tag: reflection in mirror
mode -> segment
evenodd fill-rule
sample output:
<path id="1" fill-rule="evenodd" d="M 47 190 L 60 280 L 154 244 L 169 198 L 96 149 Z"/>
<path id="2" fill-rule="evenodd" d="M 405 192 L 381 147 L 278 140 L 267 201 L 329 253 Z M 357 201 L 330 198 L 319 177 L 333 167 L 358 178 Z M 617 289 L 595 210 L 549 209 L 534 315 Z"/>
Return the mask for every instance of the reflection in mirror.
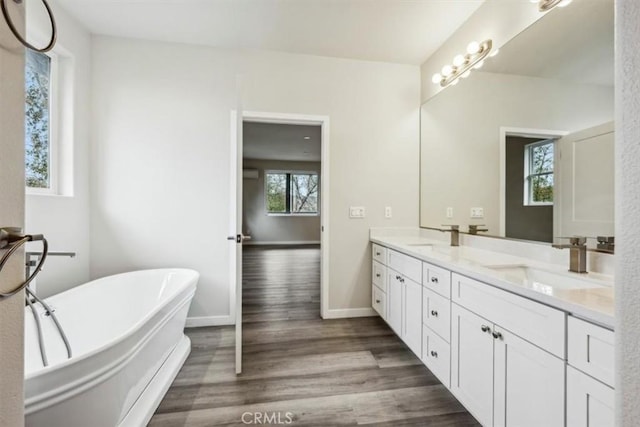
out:
<path id="1" fill-rule="evenodd" d="M 554 9 L 502 47 L 499 54 L 458 85 L 446 89 L 426 102 L 421 109 L 421 227 L 430 227 L 458 223 L 465 232 L 471 224 L 484 224 L 490 235 L 550 243 L 564 236 L 613 236 L 613 220 L 614 16 L 613 0 L 575 2 L 570 7 Z M 595 247 L 597 241 L 593 238 L 588 246 Z"/>

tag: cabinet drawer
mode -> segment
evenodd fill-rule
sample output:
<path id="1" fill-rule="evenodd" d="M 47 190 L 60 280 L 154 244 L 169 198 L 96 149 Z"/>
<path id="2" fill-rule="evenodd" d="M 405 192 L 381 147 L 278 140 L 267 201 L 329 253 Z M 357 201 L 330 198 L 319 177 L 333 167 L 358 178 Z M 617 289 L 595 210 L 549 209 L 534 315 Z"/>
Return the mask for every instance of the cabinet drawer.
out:
<path id="1" fill-rule="evenodd" d="M 450 342 L 450 300 L 443 297 L 428 289 L 423 289 L 423 323 L 436 333 L 447 342 Z"/>
<path id="2" fill-rule="evenodd" d="M 452 278 L 452 301 L 483 317 L 488 319 L 530 342 L 563 359 L 565 358 L 565 314 L 561 311 L 469 278 L 453 273 Z"/>
<path id="3" fill-rule="evenodd" d="M 387 249 L 387 261 L 386 265 L 412 280 L 418 283 L 422 283 L 422 262 L 419 260 L 390 249 Z"/>
<path id="4" fill-rule="evenodd" d="M 613 387 L 614 385 L 614 332 L 579 319 L 569 316 L 568 319 L 568 363 L 576 368 Z"/>
<path id="5" fill-rule="evenodd" d="M 447 270 L 427 263 L 423 263 L 423 271 L 422 275 L 423 279 L 423 285 L 448 299 L 450 298 L 451 292 L 451 272 Z"/>
<path id="6" fill-rule="evenodd" d="M 423 327 L 423 362 L 448 389 L 450 386 L 450 345 L 427 327 Z"/>
<path id="7" fill-rule="evenodd" d="M 387 255 L 387 248 L 384 247 L 376 244 L 372 244 L 372 259 L 384 264 L 386 263 Z"/>
<path id="8" fill-rule="evenodd" d="M 372 263 L 372 283 L 386 293 L 387 291 L 387 273 L 386 275 L 387 270 L 385 266 L 379 262 L 374 260 Z"/>
<path id="9" fill-rule="evenodd" d="M 376 286 L 372 286 L 372 306 L 375 311 L 386 321 L 386 294 L 380 289 Z"/>

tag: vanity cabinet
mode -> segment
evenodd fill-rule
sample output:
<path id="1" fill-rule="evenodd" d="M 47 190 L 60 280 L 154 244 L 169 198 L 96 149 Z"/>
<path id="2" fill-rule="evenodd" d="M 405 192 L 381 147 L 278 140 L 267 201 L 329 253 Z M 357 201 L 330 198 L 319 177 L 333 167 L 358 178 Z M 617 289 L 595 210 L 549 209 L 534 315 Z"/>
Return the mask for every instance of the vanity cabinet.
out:
<path id="1" fill-rule="evenodd" d="M 613 331 L 572 316 L 563 311 L 418 259 L 397 251 L 374 244 L 372 267 L 373 307 L 408 346 L 483 426 L 552 427 L 608 427 L 614 424 L 614 396 Z"/>
<path id="2" fill-rule="evenodd" d="M 578 318 L 568 316 L 568 357 L 567 378 L 567 427 L 613 426 L 615 421 L 614 412 L 614 332 Z"/>
<path id="3" fill-rule="evenodd" d="M 490 321 L 454 303 L 452 307 L 451 382 L 451 391 L 484 426 L 564 426 L 564 361 L 554 356 Z"/>
<path id="4" fill-rule="evenodd" d="M 418 357 L 422 357 L 422 262 L 399 252 L 373 244 L 372 251 L 372 306 L 407 345 Z"/>

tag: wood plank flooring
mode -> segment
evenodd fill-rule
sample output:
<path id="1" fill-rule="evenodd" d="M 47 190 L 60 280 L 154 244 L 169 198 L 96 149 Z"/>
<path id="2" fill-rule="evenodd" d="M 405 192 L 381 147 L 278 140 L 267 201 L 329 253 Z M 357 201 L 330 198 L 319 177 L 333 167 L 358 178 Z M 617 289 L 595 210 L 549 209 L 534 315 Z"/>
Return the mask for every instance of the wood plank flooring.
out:
<path id="1" fill-rule="evenodd" d="M 479 425 L 465 409 L 389 328 L 379 317 L 351 319 L 321 320 L 319 312 L 320 288 L 320 251 L 317 246 L 287 248 L 245 247 L 243 259 L 243 312 L 244 332 L 243 373 L 239 377 L 234 374 L 234 327 L 219 327 L 188 329 L 187 333 L 192 341 L 192 352 L 149 424 L 155 427 L 175 427 L 244 426 L 248 420 L 256 426 L 255 413 L 263 417 L 261 425 L 279 425 L 331 427 L 348 425 L 462 427 Z M 268 423 L 264 423 L 264 413 L 271 417 Z"/>

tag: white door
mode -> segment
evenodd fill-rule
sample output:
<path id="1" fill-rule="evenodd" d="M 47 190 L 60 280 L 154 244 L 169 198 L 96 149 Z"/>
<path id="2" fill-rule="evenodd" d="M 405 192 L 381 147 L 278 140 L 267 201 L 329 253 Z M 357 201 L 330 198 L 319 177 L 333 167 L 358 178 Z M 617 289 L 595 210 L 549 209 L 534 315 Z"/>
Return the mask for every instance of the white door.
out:
<path id="1" fill-rule="evenodd" d="M 400 274 L 388 268 L 388 316 L 387 321 L 388 323 L 398 336 L 402 337 L 402 308 L 403 300 L 402 296 L 403 290 L 403 286 L 401 281 L 402 277 Z"/>
<path id="2" fill-rule="evenodd" d="M 518 426 L 523 427 L 564 427 L 565 365 L 564 361 L 537 347 L 514 334 L 495 325 L 493 333 L 495 353 L 494 373 L 495 377 L 494 396 L 494 427 Z"/>
<path id="3" fill-rule="evenodd" d="M 559 150 L 556 174 L 554 217 L 554 236 L 571 236 L 575 235 L 588 236 L 614 236 L 614 126 L 611 122 L 606 124 L 567 135 L 558 141 Z"/>
<path id="4" fill-rule="evenodd" d="M 493 426 L 493 379 L 494 357 L 494 340 L 491 334 L 493 324 L 456 304 L 452 304 L 451 372 L 451 391 L 478 421 L 484 426 Z"/>
<path id="5" fill-rule="evenodd" d="M 235 139 L 232 134 L 231 167 L 231 227 L 230 225 L 231 234 L 228 238 L 231 245 L 232 266 L 235 265 L 235 272 L 231 270 L 231 276 L 235 275 L 235 366 L 236 374 L 242 373 L 242 267 L 242 242 L 243 238 L 242 231 L 243 189 L 243 120 L 242 109 L 238 108 L 237 112 L 232 113 L 232 132 L 235 132 Z M 235 149 L 232 148 L 235 141 Z"/>
<path id="6" fill-rule="evenodd" d="M 0 205 L 0 227 L 24 227 L 24 195 L 25 191 L 24 168 L 24 49 L 11 33 L 4 20 L 0 19 L 0 130 L 0 184 L 3 199 Z M 23 375 L 24 307 L 24 291 L 0 302 L 0 425 L 18 427 L 24 425 L 23 406 Z M 24 259 L 21 251 L 13 256 L 3 270 L 0 280 L 0 292 L 9 292 L 24 280 Z M 7 2 L 7 6 L 17 28 L 24 34 L 24 3 Z M 0 250 L 0 257 L 4 254 L 5 250 Z"/>
<path id="7" fill-rule="evenodd" d="M 409 348 L 421 359 L 422 355 L 422 285 L 415 282 L 407 278 L 404 278 L 404 308 L 403 319 L 404 321 L 402 338 Z"/>
<path id="8" fill-rule="evenodd" d="M 615 423 L 614 408 L 614 389 L 598 381 L 568 365 L 567 370 L 567 427 L 613 427 Z"/>

